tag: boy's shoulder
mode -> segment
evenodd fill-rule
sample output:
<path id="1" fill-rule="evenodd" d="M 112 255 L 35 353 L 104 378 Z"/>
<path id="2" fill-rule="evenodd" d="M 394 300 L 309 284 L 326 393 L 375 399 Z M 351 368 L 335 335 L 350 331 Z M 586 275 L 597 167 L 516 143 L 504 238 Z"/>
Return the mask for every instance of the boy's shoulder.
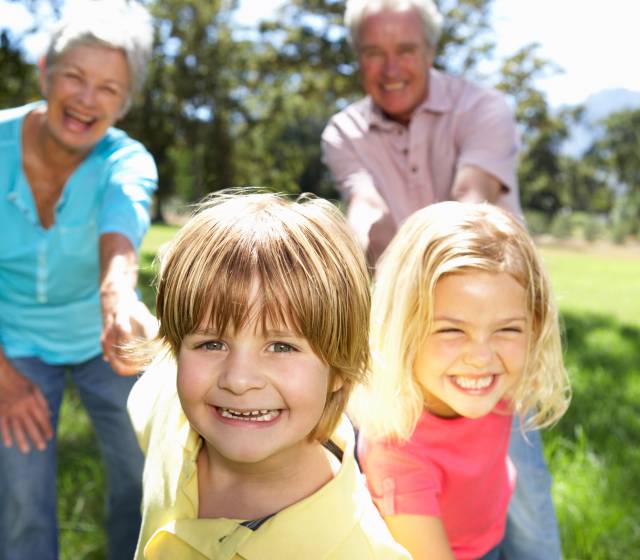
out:
<path id="1" fill-rule="evenodd" d="M 257 532 L 251 546 L 257 554 L 259 550 L 271 552 L 266 557 L 311 559 L 318 558 L 337 560 L 381 560 L 410 559 L 410 555 L 394 541 L 383 520 L 374 505 L 355 460 L 354 452 L 355 440 L 353 427 L 345 416 L 331 439 L 343 452 L 341 466 L 335 477 L 312 495 L 278 513 Z M 282 539 L 283 534 L 287 534 L 287 539 Z"/>

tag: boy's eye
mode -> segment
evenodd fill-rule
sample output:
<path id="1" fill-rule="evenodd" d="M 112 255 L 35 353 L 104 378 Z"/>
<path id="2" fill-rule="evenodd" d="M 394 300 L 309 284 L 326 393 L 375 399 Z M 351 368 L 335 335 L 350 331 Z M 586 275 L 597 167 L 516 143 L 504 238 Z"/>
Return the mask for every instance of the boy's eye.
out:
<path id="1" fill-rule="evenodd" d="M 207 341 L 202 343 L 201 343 L 198 347 L 208 351 L 219 351 L 224 350 L 224 343 L 223 343 L 219 341 Z"/>
<path id="2" fill-rule="evenodd" d="M 286 343 L 280 342 L 275 342 L 269 346 L 269 351 L 276 353 L 286 353 L 295 351 L 294 347 Z"/>

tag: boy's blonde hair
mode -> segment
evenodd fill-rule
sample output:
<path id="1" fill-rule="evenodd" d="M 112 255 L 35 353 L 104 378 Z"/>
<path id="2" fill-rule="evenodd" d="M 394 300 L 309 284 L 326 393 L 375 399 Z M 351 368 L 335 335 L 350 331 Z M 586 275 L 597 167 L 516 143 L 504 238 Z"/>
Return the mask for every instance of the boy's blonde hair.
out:
<path id="1" fill-rule="evenodd" d="M 373 294 L 371 334 L 372 374 L 368 384 L 356 397 L 353 412 L 369 437 L 405 440 L 410 437 L 424 408 L 424 396 L 413 374 L 413 366 L 417 352 L 429 332 L 432 318 L 434 288 L 439 279 L 447 274 L 474 270 L 510 274 L 526 291 L 529 331 L 528 354 L 524 372 L 509 398 L 514 412 L 523 415 L 535 411 L 526 423 L 527 428 L 547 426 L 558 420 L 567 408 L 569 400 L 569 385 L 563 362 L 557 310 L 548 276 L 533 241 L 524 227 L 510 214 L 492 205 L 445 202 L 427 207 L 415 213 L 405 222 L 383 255 L 379 264 Z"/>
<path id="2" fill-rule="evenodd" d="M 367 339 L 370 303 L 367 269 L 363 254 L 339 210 L 329 202 L 306 195 L 292 202 L 283 196 L 271 193 L 236 191 L 223 191 L 207 199 L 197 212 L 179 232 L 161 259 L 157 298 L 157 313 L 160 324 L 159 338 L 168 345 L 174 357 L 178 354 L 183 338 L 206 323 L 220 334 L 240 328 L 257 317 L 263 328 L 269 325 L 286 325 L 307 339 L 316 354 L 331 368 L 327 401 L 323 415 L 310 437 L 323 441 L 329 438 L 340 419 L 354 385 L 361 381 L 367 368 L 369 355 Z M 256 278 L 259 282 L 259 301 L 252 306 L 252 291 Z M 333 391 L 335 376 L 339 376 L 343 387 Z"/>

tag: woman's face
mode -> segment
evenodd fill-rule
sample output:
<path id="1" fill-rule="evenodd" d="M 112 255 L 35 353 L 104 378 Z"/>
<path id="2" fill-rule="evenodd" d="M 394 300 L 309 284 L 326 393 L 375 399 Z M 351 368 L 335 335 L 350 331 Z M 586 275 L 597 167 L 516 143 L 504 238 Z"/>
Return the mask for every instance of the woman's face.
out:
<path id="1" fill-rule="evenodd" d="M 129 69 L 123 50 L 94 45 L 78 45 L 71 47 L 63 53 L 52 67 L 42 69 L 41 78 L 41 88 L 47 100 L 47 129 L 52 138 L 66 150 L 76 152 L 89 152 L 123 113 L 129 93 L 130 80 Z"/>

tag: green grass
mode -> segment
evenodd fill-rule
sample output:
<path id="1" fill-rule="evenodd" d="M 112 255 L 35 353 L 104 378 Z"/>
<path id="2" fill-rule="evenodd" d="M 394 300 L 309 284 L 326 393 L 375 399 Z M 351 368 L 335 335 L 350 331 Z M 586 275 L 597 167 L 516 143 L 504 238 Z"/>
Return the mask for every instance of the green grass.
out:
<path id="1" fill-rule="evenodd" d="M 557 426 L 543 434 L 545 450 L 554 479 L 554 495 L 562 536 L 565 559 L 624 559 L 637 557 L 640 541 L 640 468 L 640 348 L 640 257 L 618 254 L 574 252 L 560 249 L 545 249 L 543 253 L 549 269 L 561 309 L 567 344 L 566 358 L 574 393 L 570 409 Z"/>
<path id="2" fill-rule="evenodd" d="M 637 557 L 640 546 L 640 442 L 640 257 L 545 248 L 543 252 L 559 300 L 567 343 L 566 360 L 575 393 L 570 409 L 557 426 L 544 432 L 545 451 L 554 480 L 553 493 L 562 533 L 565 560 L 621 560 Z M 62 560 L 104 559 L 105 539 L 103 529 L 104 476 L 90 425 L 75 393 L 69 390 L 61 413 L 58 486 Z M 154 256 L 159 247 L 173 236 L 175 228 L 154 225 L 145 239 L 141 253 L 140 282 L 144 300 L 153 305 L 153 290 L 150 285 L 155 273 L 152 266 Z"/>

